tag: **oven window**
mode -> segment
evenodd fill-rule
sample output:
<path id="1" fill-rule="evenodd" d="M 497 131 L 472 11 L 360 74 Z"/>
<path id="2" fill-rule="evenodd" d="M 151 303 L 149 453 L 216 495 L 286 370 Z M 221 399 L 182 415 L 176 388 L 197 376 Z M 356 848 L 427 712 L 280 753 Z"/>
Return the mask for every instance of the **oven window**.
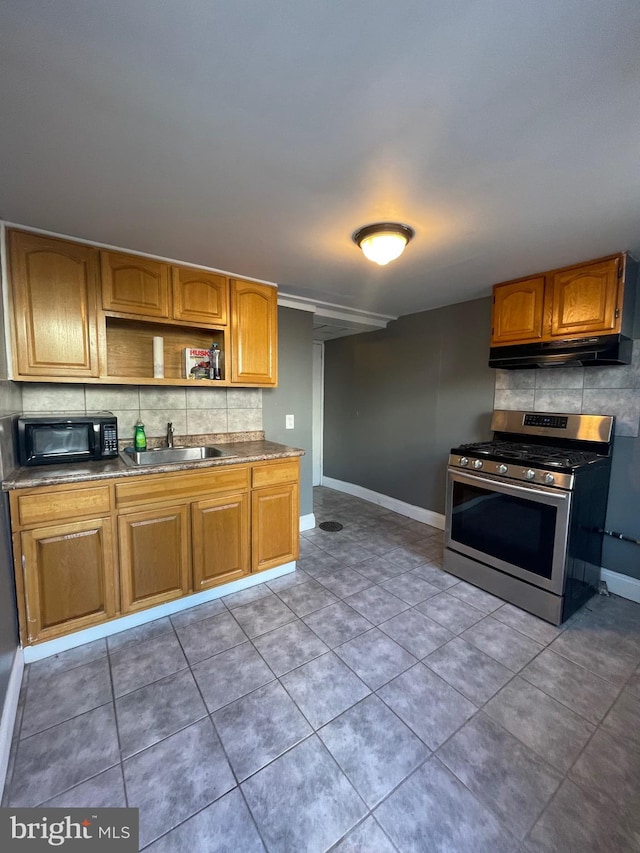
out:
<path id="1" fill-rule="evenodd" d="M 451 537 L 454 541 L 548 579 L 552 576 L 553 550 L 556 524 L 556 507 L 535 501 L 512 496 L 473 485 L 453 481 L 453 502 L 451 520 Z"/>
<path id="2" fill-rule="evenodd" d="M 30 440 L 32 456 L 43 458 L 49 458 L 53 456 L 64 456 L 72 454 L 90 455 L 91 451 L 90 440 L 90 430 L 86 423 L 74 425 L 49 425 L 36 427 L 32 426 L 30 430 Z"/>

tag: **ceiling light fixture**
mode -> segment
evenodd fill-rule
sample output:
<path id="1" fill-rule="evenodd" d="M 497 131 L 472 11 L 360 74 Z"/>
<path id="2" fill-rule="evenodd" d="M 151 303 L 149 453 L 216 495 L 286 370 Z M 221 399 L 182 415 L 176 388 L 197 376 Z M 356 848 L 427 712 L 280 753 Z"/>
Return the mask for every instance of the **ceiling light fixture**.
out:
<path id="1" fill-rule="evenodd" d="M 353 241 L 361 248 L 365 256 L 370 260 L 380 265 L 385 265 L 399 257 L 416 232 L 408 226 L 398 223 L 390 223 L 386 222 L 367 225 L 357 230 L 352 236 Z"/>

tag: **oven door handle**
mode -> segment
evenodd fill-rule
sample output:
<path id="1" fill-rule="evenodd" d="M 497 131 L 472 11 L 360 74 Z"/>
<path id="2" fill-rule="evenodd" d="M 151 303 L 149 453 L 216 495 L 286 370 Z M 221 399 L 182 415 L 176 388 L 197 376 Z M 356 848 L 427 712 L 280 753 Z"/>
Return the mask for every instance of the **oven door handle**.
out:
<path id="1" fill-rule="evenodd" d="M 469 474 L 456 468 L 449 468 L 449 475 L 454 479 L 458 479 L 473 485 L 487 484 L 493 486 L 501 486 L 503 491 L 510 493 L 518 493 L 525 497 L 531 498 L 535 496 L 556 498 L 558 503 L 568 501 L 571 493 L 557 489 L 534 486 L 521 486 L 507 481 L 503 478 L 495 477 L 488 475 Z"/>

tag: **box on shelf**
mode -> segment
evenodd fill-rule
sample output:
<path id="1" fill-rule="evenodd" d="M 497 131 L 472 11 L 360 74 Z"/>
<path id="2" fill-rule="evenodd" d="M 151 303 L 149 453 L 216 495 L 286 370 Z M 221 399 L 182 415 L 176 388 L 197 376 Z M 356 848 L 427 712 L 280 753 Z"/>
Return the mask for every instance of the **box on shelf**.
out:
<path id="1" fill-rule="evenodd" d="M 185 378 L 208 378 L 209 360 L 209 350 L 201 348 L 185 348 L 184 352 L 185 358 Z"/>

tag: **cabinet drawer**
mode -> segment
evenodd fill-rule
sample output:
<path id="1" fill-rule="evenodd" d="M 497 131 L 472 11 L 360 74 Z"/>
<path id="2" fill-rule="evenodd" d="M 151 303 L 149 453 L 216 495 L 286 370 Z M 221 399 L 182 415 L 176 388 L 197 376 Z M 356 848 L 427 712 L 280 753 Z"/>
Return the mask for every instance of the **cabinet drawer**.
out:
<path id="1" fill-rule="evenodd" d="M 270 462 L 260 465 L 254 466 L 252 470 L 252 487 L 255 488 L 264 486 L 275 485 L 287 482 L 295 482 L 299 477 L 299 462 L 298 458 L 294 458 L 275 462 Z"/>
<path id="2" fill-rule="evenodd" d="M 18 524 L 23 527 L 42 523 L 47 524 L 66 519 L 73 519 L 80 516 L 90 516 L 97 517 L 109 514 L 111 510 L 110 491 L 109 485 L 105 485 L 62 491 L 49 490 L 44 488 L 35 493 L 15 496 L 14 501 L 18 508 Z"/>
<path id="3" fill-rule="evenodd" d="M 116 484 L 116 504 L 119 509 L 161 501 L 192 500 L 203 494 L 243 491 L 249 489 L 249 468 L 232 465 L 195 472 L 184 471 L 131 478 L 129 482 Z"/>

